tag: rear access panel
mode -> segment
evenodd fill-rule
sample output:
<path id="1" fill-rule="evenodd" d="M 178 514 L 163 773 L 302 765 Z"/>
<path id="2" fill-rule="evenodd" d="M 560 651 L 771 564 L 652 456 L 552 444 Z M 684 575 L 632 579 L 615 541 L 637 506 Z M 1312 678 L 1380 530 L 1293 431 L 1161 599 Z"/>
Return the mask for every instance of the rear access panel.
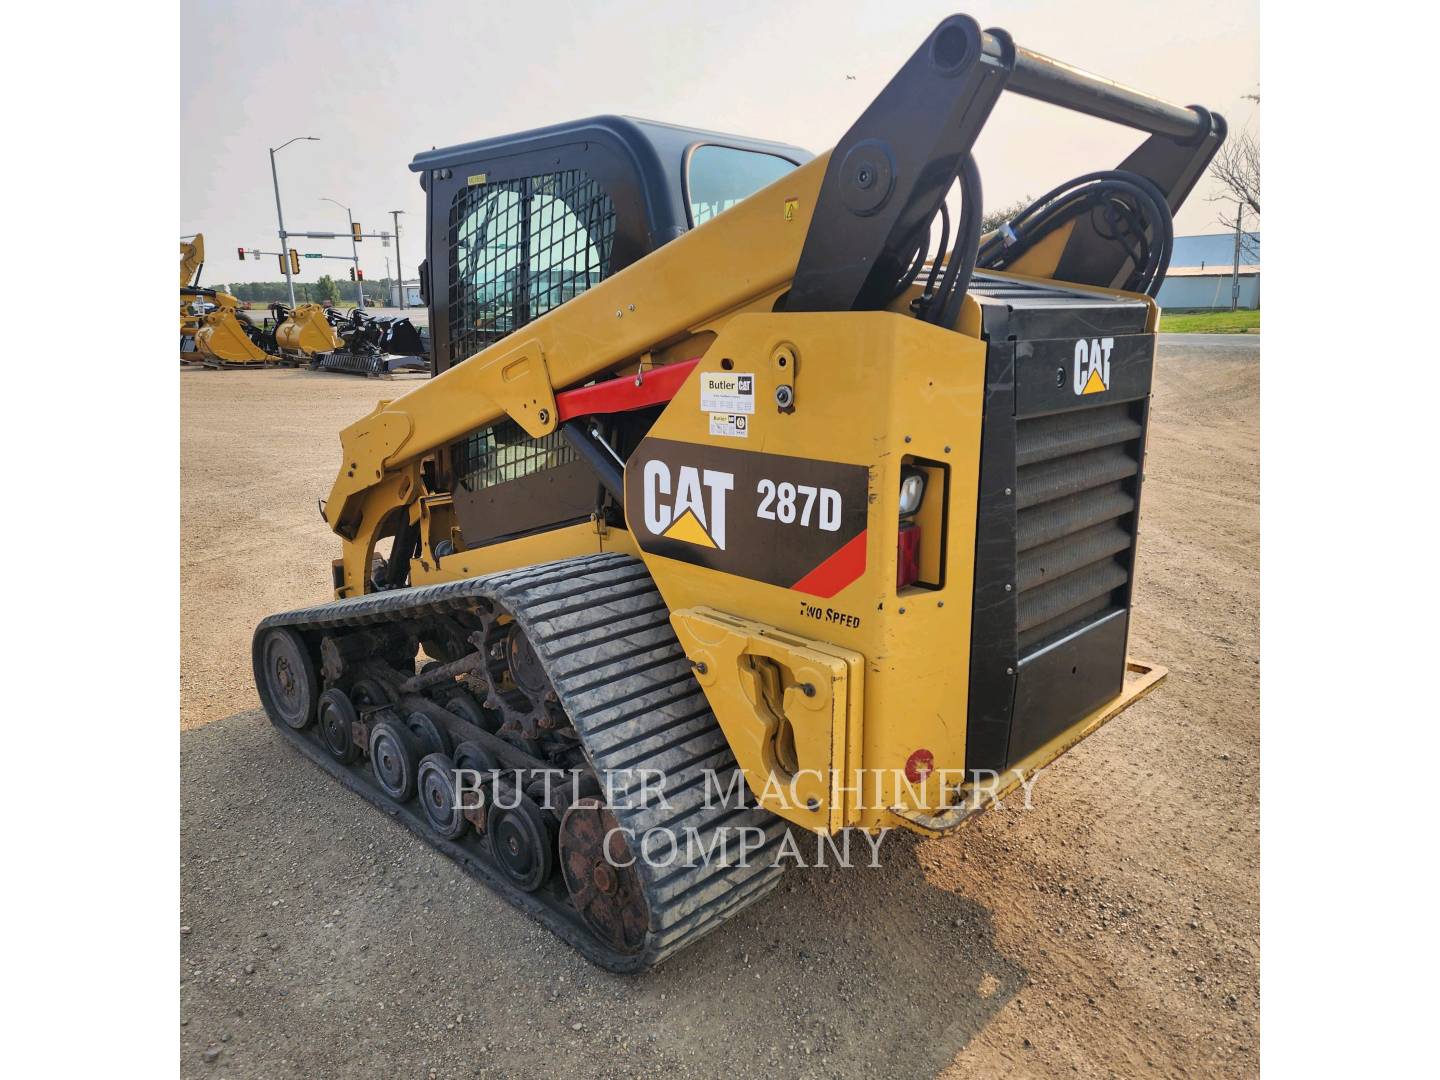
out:
<path id="1" fill-rule="evenodd" d="M 1142 469 L 1155 337 L 1145 331 L 1150 306 L 1143 300 L 978 274 L 972 293 L 980 303 L 987 346 L 985 410 L 980 468 L 966 768 L 1005 770 L 1122 692 Z"/>

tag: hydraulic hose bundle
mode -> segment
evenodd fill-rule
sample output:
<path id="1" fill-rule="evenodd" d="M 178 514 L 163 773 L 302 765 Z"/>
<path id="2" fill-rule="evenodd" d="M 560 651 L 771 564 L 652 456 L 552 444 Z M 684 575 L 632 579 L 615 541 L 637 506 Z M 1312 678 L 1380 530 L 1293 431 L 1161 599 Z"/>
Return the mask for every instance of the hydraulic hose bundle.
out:
<path id="1" fill-rule="evenodd" d="M 896 285 L 895 296 L 910 288 L 929 264 L 923 291 L 910 305 L 919 319 L 943 326 L 952 326 L 976 266 L 1001 271 L 1012 265 L 1048 235 L 1087 214 L 1097 235 L 1124 247 L 1133 269 L 1120 288 L 1154 297 L 1165 277 L 1173 248 L 1173 220 L 1166 198 L 1152 180 L 1132 172 L 1113 170 L 1085 174 L 1050 191 L 995 231 L 981 245 L 982 186 L 973 155 L 967 155 L 957 176 L 961 194 L 960 222 L 950 248 L 951 221 L 948 207 L 942 201 L 936 213 L 917 234 L 908 270 Z M 940 243 L 930 258 L 930 236 L 938 219 Z"/>
<path id="2" fill-rule="evenodd" d="M 1152 180 L 1133 172 L 1111 170 L 1086 174 L 1052 190 L 993 233 L 979 249 L 976 262 L 985 269 L 1004 270 L 1048 235 L 1087 214 L 1098 236 L 1124 246 L 1133 269 L 1120 288 L 1154 297 L 1163 281 L 1173 250 L 1173 220 L 1166 198 Z"/>
<path id="3" fill-rule="evenodd" d="M 913 256 L 907 272 L 897 284 L 895 295 L 902 293 L 915 282 L 928 259 L 930 237 L 936 217 L 940 222 L 940 237 L 922 294 L 911 303 L 917 317 L 941 326 L 952 326 L 976 265 L 983 202 L 980 175 L 972 154 L 967 154 L 957 176 L 962 199 L 961 218 L 954 245 L 946 256 L 950 230 L 950 215 L 944 200 L 940 203 L 936 215 L 928 220 L 916 236 Z"/>

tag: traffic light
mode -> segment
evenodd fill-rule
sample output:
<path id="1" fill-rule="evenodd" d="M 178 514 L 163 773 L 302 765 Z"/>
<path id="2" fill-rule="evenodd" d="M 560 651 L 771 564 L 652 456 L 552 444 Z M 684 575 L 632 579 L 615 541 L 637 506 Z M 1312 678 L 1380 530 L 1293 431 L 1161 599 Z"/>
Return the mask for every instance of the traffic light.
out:
<path id="1" fill-rule="evenodd" d="M 284 275 L 287 273 L 287 269 L 285 257 L 283 253 L 277 253 L 277 257 L 281 274 Z"/>
<path id="2" fill-rule="evenodd" d="M 357 269 L 355 273 L 356 275 L 356 279 L 363 282 L 364 278 L 363 269 Z"/>
<path id="3" fill-rule="evenodd" d="M 352 281 L 356 280 L 356 270 L 352 265 L 349 269 L 349 276 Z"/>
<path id="4" fill-rule="evenodd" d="M 300 272 L 300 260 L 299 255 L 296 249 L 289 249 L 289 256 L 292 274 L 298 275 Z"/>
<path id="5" fill-rule="evenodd" d="M 246 249 L 240 247 L 237 249 L 239 261 L 244 261 L 246 253 Z"/>
<path id="6" fill-rule="evenodd" d="M 355 222 L 352 222 L 352 234 L 354 239 L 357 243 L 363 240 L 361 225 Z"/>

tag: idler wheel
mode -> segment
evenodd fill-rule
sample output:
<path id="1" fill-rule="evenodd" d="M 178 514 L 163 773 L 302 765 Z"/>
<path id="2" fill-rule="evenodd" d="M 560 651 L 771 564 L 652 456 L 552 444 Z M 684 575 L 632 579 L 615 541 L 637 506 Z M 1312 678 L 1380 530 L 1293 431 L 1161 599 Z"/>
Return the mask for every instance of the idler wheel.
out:
<path id="1" fill-rule="evenodd" d="M 499 725 L 483 708 L 468 691 L 461 689 L 453 692 L 441 703 L 444 708 L 455 715 L 481 729 L 492 733 Z"/>
<path id="2" fill-rule="evenodd" d="M 313 720 L 320 689 L 313 661 L 301 636 L 294 629 L 279 627 L 268 631 L 261 645 L 258 658 L 257 685 L 262 688 L 263 703 L 271 714 L 295 730 L 305 729 Z"/>
<path id="3" fill-rule="evenodd" d="M 331 688 L 320 696 L 318 707 L 318 724 L 321 740 L 334 759 L 344 764 L 353 763 L 360 755 L 360 747 L 355 744 L 353 726 L 358 720 L 358 714 L 349 697 L 339 688 Z"/>
<path id="4" fill-rule="evenodd" d="M 370 734 L 370 754 L 372 769 L 377 782 L 383 792 L 396 802 L 406 802 L 415 794 L 419 760 L 423 756 L 421 748 L 408 728 L 393 720 L 383 720 L 375 725 Z"/>
<path id="5" fill-rule="evenodd" d="M 514 807 L 502 807 L 492 803 L 488 809 L 487 834 L 492 858 L 504 875 L 516 886 L 526 892 L 534 892 L 548 879 L 554 868 L 554 839 L 547 826 L 542 812 L 532 799 L 522 794 Z M 506 794 L 506 802 L 515 796 L 511 792 Z"/>
<path id="6" fill-rule="evenodd" d="M 390 703 L 394 698 L 385 687 L 377 680 L 370 678 L 362 678 L 357 680 L 351 685 L 350 695 L 351 701 L 357 708 L 382 706 Z"/>
<path id="7" fill-rule="evenodd" d="M 565 813 L 559 833 L 558 847 L 562 870 L 573 905 L 596 936 L 620 952 L 633 953 L 642 949 L 648 929 L 649 913 L 629 847 L 613 815 L 598 798 L 588 797 L 577 800 Z"/>
<path id="8" fill-rule="evenodd" d="M 448 732 L 431 717 L 422 712 L 417 711 L 409 714 L 405 724 L 421 748 L 423 754 L 449 754 L 452 748 L 452 741 Z"/>
<path id="9" fill-rule="evenodd" d="M 470 769 L 480 773 L 488 780 L 491 772 L 501 767 L 497 758 L 489 749 L 473 741 L 464 741 L 456 746 L 453 757 L 457 767 L 463 769 Z"/>
<path id="10" fill-rule="evenodd" d="M 470 825 L 455 798 L 456 763 L 445 754 L 433 753 L 424 757 L 419 763 L 417 784 L 419 801 L 427 821 L 436 833 L 448 839 L 456 839 L 466 832 Z"/>

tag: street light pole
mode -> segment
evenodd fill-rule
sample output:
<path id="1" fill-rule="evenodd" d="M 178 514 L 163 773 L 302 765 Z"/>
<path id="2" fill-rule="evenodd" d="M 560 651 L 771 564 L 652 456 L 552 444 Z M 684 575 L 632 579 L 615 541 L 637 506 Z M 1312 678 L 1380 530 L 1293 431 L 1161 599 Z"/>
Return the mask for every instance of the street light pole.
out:
<path id="1" fill-rule="evenodd" d="M 398 216 L 405 212 L 401 210 L 391 210 L 394 223 L 394 230 L 396 257 L 396 278 L 398 282 L 399 308 L 403 311 L 406 307 L 405 298 L 405 287 L 400 253 Z"/>
<path id="2" fill-rule="evenodd" d="M 269 152 L 277 211 L 278 232 L 281 250 L 281 261 L 284 269 L 290 306 L 293 310 L 296 305 L 293 281 L 287 253 L 288 249 L 287 236 L 283 221 L 283 213 L 278 182 L 278 174 L 275 159 L 276 153 L 296 141 L 320 141 L 317 137 L 295 137 L 275 148 L 269 148 Z"/>
<path id="3" fill-rule="evenodd" d="M 358 248 L 355 235 L 356 231 L 354 225 L 353 215 L 349 207 L 332 198 L 324 197 L 323 201 L 329 201 L 346 210 L 350 226 L 352 246 L 352 260 L 355 272 L 357 291 L 357 308 L 363 310 L 364 304 L 363 283 L 360 276 L 360 268 L 358 258 Z"/>

